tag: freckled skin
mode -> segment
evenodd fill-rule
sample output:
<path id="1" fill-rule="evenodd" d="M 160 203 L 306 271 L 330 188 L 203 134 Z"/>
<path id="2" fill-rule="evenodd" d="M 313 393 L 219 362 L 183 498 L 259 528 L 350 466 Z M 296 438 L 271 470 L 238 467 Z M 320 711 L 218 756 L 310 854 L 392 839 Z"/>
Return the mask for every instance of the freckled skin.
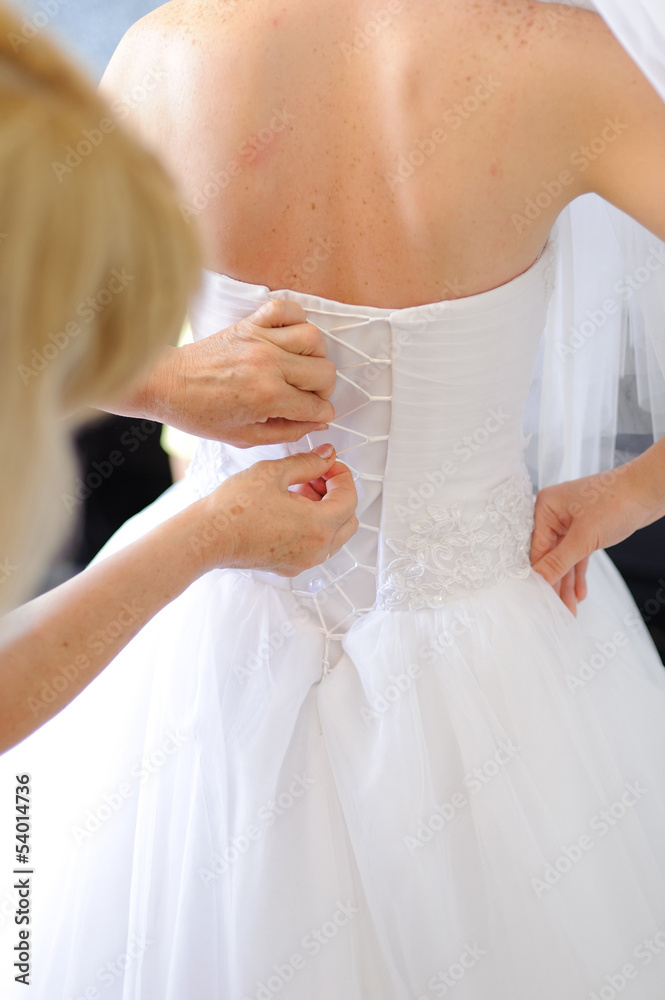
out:
<path id="1" fill-rule="evenodd" d="M 608 116 L 632 116 L 634 138 L 660 115 L 651 91 L 599 17 L 591 12 L 528 0 L 407 0 L 386 27 L 368 31 L 378 8 L 374 0 L 174 0 L 139 22 L 112 62 L 105 85 L 117 95 L 139 82 L 146 65 L 162 65 L 168 74 L 164 87 L 136 111 L 135 126 L 170 164 L 186 203 L 208 190 L 195 217 L 205 242 L 207 266 L 245 281 L 295 289 L 358 304 L 401 307 L 480 292 L 504 283 L 528 268 L 539 253 L 560 211 L 579 194 L 602 188 L 601 166 L 609 170 L 610 156 L 588 172 L 573 171 L 572 183 L 521 232 L 512 218 L 570 163 L 571 154 L 600 134 Z M 310 267 L 313 242 L 335 248 Z M 617 190 L 615 202 L 629 211 L 633 195 Z"/>

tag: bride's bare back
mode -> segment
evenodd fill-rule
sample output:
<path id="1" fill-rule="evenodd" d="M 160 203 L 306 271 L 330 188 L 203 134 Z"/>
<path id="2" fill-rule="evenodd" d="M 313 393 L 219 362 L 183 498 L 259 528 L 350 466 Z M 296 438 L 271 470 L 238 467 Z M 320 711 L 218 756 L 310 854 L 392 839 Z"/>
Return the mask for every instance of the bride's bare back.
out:
<path id="1" fill-rule="evenodd" d="M 202 227 L 208 267 L 246 281 L 305 291 L 354 304 L 401 307 L 474 294 L 500 285 L 528 268 L 537 256 L 558 214 L 568 202 L 587 191 L 598 191 L 665 238 L 665 218 L 660 179 L 665 149 L 665 114 L 662 103 L 597 15 L 567 6 L 517 0 L 226 0 L 175 0 L 135 25 L 115 55 L 104 82 L 115 96 L 124 95 L 141 132 L 169 162 L 182 187 L 183 210 Z"/>

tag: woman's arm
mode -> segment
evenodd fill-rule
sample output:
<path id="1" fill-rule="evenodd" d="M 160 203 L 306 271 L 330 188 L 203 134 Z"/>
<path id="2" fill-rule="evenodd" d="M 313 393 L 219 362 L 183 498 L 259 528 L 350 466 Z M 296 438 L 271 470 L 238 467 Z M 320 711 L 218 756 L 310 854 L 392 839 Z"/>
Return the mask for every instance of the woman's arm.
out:
<path id="1" fill-rule="evenodd" d="M 618 544 L 640 529 L 665 516 L 665 439 L 662 439 L 637 458 L 613 470 L 543 489 L 538 494 L 535 511 L 535 527 L 532 540 L 531 557 L 533 568 L 555 588 L 570 611 L 576 615 L 577 604 L 586 597 L 585 577 L 589 556 L 597 550 Z"/>
<path id="2" fill-rule="evenodd" d="M 330 450 L 329 458 L 310 452 L 274 462 L 263 462 L 227 480 L 214 493 L 177 514 L 134 543 L 85 570 L 80 575 L 5 617 L 0 634 L 0 753 L 8 749 L 55 715 L 98 675 L 150 619 L 204 573 L 215 568 L 238 567 L 268 570 L 290 577 L 325 560 L 351 537 L 358 525 L 354 512 L 357 499 L 350 471 L 336 460 L 331 446 L 320 446 L 319 451 Z M 314 481 L 324 495 L 318 503 L 292 491 L 288 487 Z"/>
<path id="3" fill-rule="evenodd" d="M 561 41 L 560 56 L 569 62 L 562 68 L 579 89 L 579 103 L 576 112 L 587 133 L 589 141 L 611 126 L 612 141 L 604 144 L 604 151 L 585 160 L 588 188 L 637 220 L 657 237 L 665 241 L 665 104 L 599 16 L 580 18 Z M 631 462 L 612 471 L 543 489 L 537 498 L 531 556 L 533 568 L 555 587 L 572 614 L 586 594 L 585 576 L 589 557 L 592 552 L 618 543 L 665 514 L 665 439 Z"/>

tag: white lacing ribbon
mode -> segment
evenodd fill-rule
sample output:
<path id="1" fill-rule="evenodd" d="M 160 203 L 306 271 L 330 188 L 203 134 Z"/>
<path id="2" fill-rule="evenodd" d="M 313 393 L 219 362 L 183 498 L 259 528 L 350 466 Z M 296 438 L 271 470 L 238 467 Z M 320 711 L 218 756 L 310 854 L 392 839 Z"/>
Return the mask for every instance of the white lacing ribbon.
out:
<path id="1" fill-rule="evenodd" d="M 352 564 L 336 576 L 328 570 L 326 564 L 320 565 L 321 584 L 316 593 L 294 589 L 294 594 L 313 603 L 319 622 L 319 630 L 324 638 L 323 677 L 330 672 L 330 647 L 332 642 L 341 642 L 353 621 L 370 611 L 371 607 L 357 608 L 345 590 L 344 582 L 352 573 L 367 572 L 376 577 L 377 568 L 359 562 L 346 544 L 342 550 L 349 558 Z M 355 319 L 355 321 L 328 330 L 318 327 L 325 337 L 361 359 L 358 363 L 338 368 L 338 376 L 365 396 L 365 401 L 337 416 L 328 426 L 349 434 L 359 440 L 338 452 L 340 457 L 352 454 L 355 462 L 360 451 L 369 445 L 388 440 L 388 435 L 367 435 L 345 424 L 344 419 L 376 403 L 391 402 L 392 396 L 374 395 L 353 379 L 353 374 L 362 372 L 369 366 L 392 366 L 392 358 L 375 358 L 336 334 L 358 329 L 378 321 L 385 321 L 386 317 L 369 317 L 358 314 L 346 314 L 318 309 L 306 309 L 307 313 L 336 318 Z M 348 607 L 347 613 L 332 625 L 327 624 L 323 613 L 324 593 L 332 589 Z M 384 475 L 366 473 L 359 469 L 346 458 L 342 459 L 351 471 L 355 480 L 384 483 Z M 380 528 L 361 522 L 360 528 L 378 534 Z M 311 449 L 313 443 L 307 438 Z"/>

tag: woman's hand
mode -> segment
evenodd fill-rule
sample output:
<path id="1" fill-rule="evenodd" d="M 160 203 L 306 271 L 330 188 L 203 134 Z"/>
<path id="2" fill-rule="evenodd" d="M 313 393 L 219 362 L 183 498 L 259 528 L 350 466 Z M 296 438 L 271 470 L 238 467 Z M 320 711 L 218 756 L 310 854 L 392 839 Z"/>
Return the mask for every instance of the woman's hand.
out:
<path id="1" fill-rule="evenodd" d="M 535 508 L 535 526 L 532 539 L 531 560 L 533 568 L 553 586 L 571 612 L 576 615 L 577 604 L 587 596 L 586 573 L 589 557 L 593 552 L 619 543 L 641 528 L 653 522 L 665 513 L 665 493 L 662 469 L 664 456 L 661 442 L 639 458 L 611 471 L 543 489 L 538 495 Z"/>
<path id="2" fill-rule="evenodd" d="M 295 302 L 276 300 L 267 303 L 250 317 L 196 343 L 169 349 L 135 391 L 111 408 L 119 414 L 153 419 L 194 435 L 220 441 L 242 448 L 263 444 L 293 442 L 314 431 L 323 429 L 334 416 L 334 408 L 328 400 L 335 388 L 336 374 L 334 365 L 326 359 L 327 344 L 320 330 L 307 322 L 304 310 Z"/>
<path id="3" fill-rule="evenodd" d="M 198 526 L 190 540 L 191 549 L 203 560 L 203 570 L 219 567 L 250 568 L 264 570 L 291 577 L 319 564 L 342 547 L 358 529 L 356 513 L 357 495 L 350 470 L 337 460 L 331 445 L 320 445 L 315 452 L 304 453 L 275 461 L 263 461 L 229 478 L 208 497 L 194 505 Z M 312 482 L 316 487 L 307 496 L 289 487 L 306 486 Z"/>

